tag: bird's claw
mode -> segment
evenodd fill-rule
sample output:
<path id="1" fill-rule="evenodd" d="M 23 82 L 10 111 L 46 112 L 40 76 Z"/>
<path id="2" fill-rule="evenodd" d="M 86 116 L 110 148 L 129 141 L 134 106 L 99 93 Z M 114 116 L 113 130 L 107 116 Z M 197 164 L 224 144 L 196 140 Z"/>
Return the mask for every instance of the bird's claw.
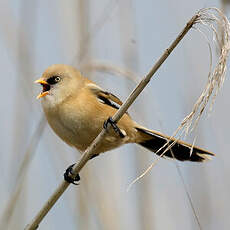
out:
<path id="1" fill-rule="evenodd" d="M 67 182 L 75 185 L 79 185 L 79 184 L 75 182 L 80 181 L 80 177 L 79 174 L 75 175 L 72 173 L 73 166 L 76 164 L 73 164 L 69 166 L 66 170 L 64 174 L 64 178 L 66 182 L 67 180 Z"/>
<path id="2" fill-rule="evenodd" d="M 121 138 L 124 138 L 125 136 L 117 125 L 116 122 L 111 118 L 113 117 L 110 117 L 104 122 L 103 127 L 105 129 L 107 129 L 109 122 L 110 124 L 116 133 L 118 133 Z"/>

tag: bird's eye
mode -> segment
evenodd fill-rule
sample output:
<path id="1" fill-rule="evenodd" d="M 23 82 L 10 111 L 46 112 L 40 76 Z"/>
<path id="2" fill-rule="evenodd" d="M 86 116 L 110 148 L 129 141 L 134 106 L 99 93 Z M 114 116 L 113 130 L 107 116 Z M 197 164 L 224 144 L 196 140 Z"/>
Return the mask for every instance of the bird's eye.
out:
<path id="1" fill-rule="evenodd" d="M 47 83 L 51 85 L 54 84 L 58 83 L 61 79 L 59 76 L 54 76 L 50 77 L 47 81 Z"/>
<path id="2" fill-rule="evenodd" d="M 55 76 L 55 79 L 54 79 L 56 83 L 60 81 L 62 79 L 58 76 Z"/>

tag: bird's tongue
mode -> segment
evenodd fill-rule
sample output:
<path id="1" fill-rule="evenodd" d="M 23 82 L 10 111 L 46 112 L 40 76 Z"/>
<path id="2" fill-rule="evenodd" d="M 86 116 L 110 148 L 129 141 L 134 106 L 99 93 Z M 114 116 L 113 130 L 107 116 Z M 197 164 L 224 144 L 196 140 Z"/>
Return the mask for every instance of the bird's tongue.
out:
<path id="1" fill-rule="evenodd" d="M 43 88 L 43 91 L 41 92 L 45 92 L 50 90 L 50 85 L 48 84 L 42 84 Z"/>
<path id="2" fill-rule="evenodd" d="M 37 97 L 37 99 L 41 98 L 47 95 L 48 93 L 49 95 L 50 85 L 49 84 L 45 84 L 41 83 L 42 87 L 43 87 L 42 91 Z"/>
<path id="3" fill-rule="evenodd" d="M 48 93 L 49 95 L 50 86 L 51 85 L 47 83 L 44 79 L 41 78 L 35 81 L 35 83 L 37 83 L 41 84 L 43 88 L 41 93 L 37 96 L 37 100 L 38 99 L 47 95 Z"/>

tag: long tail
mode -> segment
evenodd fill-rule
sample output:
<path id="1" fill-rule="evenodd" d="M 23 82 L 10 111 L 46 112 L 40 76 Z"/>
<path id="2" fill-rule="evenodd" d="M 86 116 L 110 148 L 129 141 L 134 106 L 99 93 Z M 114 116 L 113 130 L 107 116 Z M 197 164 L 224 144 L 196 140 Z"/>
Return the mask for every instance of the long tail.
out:
<path id="1" fill-rule="evenodd" d="M 165 152 L 163 156 L 165 157 L 174 158 L 181 161 L 185 161 L 202 162 L 212 158 L 210 157 L 216 155 L 212 153 L 198 147 L 194 146 L 193 147 L 192 154 L 191 151 L 192 145 L 179 140 L 173 146 L 173 147 Z M 139 144 L 144 147 L 153 152 L 157 153 L 157 155 L 161 155 L 167 148 L 175 139 L 171 138 L 168 136 L 162 134 L 155 131 L 146 129 L 141 127 L 137 127 L 139 128 L 136 128 L 140 136 L 141 136 Z M 166 144 L 169 139 L 169 144 L 167 145 L 158 152 L 157 152 L 160 148 Z"/>

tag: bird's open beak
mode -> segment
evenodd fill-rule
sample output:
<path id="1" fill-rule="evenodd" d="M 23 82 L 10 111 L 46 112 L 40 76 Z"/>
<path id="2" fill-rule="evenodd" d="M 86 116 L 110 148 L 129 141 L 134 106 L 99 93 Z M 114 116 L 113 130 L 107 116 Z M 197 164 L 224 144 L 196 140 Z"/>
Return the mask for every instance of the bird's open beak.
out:
<path id="1" fill-rule="evenodd" d="M 48 94 L 49 94 L 50 85 L 45 81 L 41 78 L 37 80 L 36 79 L 35 83 L 39 83 L 40 84 L 43 86 L 43 90 L 42 91 L 37 97 L 37 99 L 39 99 L 47 95 Z"/>

